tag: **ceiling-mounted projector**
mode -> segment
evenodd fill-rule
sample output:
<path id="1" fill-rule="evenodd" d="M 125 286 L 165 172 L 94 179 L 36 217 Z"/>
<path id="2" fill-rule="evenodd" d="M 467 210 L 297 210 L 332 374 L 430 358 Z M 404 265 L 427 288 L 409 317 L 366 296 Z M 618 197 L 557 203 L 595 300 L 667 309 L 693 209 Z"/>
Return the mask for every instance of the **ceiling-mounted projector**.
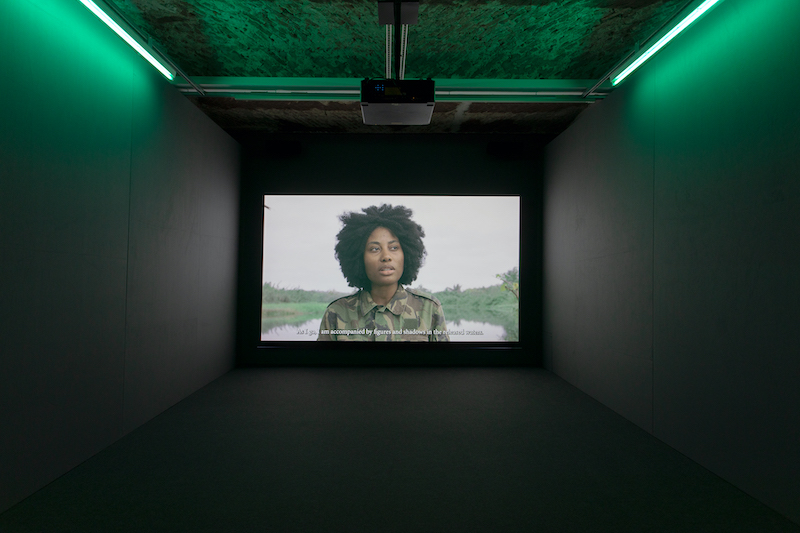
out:
<path id="1" fill-rule="evenodd" d="M 404 80 L 409 25 L 416 24 L 418 20 L 419 1 L 378 0 L 379 24 L 386 26 L 386 56 L 385 79 L 364 79 L 361 84 L 361 106 L 363 123 L 369 125 L 429 125 L 434 107 L 434 81 L 430 79 L 424 80 Z M 394 57 L 394 69 L 391 68 Z"/>
<path id="2" fill-rule="evenodd" d="M 366 79 L 361 81 L 361 106 L 363 123 L 369 125 L 426 125 L 430 124 L 434 106 L 434 80 L 422 80 Z"/>

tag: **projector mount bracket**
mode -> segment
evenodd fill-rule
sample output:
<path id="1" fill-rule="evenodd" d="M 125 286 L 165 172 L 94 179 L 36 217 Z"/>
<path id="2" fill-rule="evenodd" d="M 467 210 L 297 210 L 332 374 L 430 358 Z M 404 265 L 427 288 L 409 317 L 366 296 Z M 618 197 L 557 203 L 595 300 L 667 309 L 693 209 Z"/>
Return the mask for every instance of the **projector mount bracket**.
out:
<path id="1" fill-rule="evenodd" d="M 419 1 L 393 0 L 378 0 L 379 24 L 386 26 L 386 54 L 385 79 L 392 79 L 392 63 L 394 63 L 394 79 L 399 80 L 404 79 L 409 25 L 418 24 Z M 394 44 L 394 54 L 392 54 L 392 44 Z M 394 55 L 394 61 L 391 60 Z"/>

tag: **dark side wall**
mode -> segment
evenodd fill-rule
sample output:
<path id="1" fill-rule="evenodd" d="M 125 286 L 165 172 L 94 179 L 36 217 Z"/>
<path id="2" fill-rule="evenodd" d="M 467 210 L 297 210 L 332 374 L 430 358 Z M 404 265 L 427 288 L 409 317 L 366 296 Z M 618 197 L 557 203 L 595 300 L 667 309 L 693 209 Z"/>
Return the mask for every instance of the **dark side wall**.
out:
<path id="1" fill-rule="evenodd" d="M 429 134 L 415 135 L 399 133 L 395 135 L 301 135 L 250 143 L 243 158 L 242 179 L 239 316 L 239 362 L 244 365 L 285 364 L 448 364 L 509 363 L 541 365 L 541 157 L 542 139 L 522 136 L 458 136 Z M 521 195 L 521 246 L 520 250 L 521 310 L 521 350 L 463 350 L 451 343 L 446 347 L 429 345 L 413 350 L 403 343 L 385 347 L 378 358 L 367 343 L 347 346 L 346 351 L 336 351 L 336 346 L 323 347 L 315 343 L 292 343 L 291 347 L 258 349 L 260 330 L 263 194 L 338 194 Z M 334 254 L 332 249 L 321 253 Z"/>
<path id="2" fill-rule="evenodd" d="M 792 519 L 800 523 L 800 312 L 800 158 L 800 124 L 794 88 L 799 85 L 800 3 L 777 0 L 726 0 L 650 61 L 603 102 L 588 110 L 546 150 L 544 241 L 544 330 L 546 367 L 717 474 Z"/>
<path id="3" fill-rule="evenodd" d="M 19 0 L 0 3 L 0 56 L 2 116 L 0 123 L 0 468 L 0 511 L 4 510 L 231 368 L 234 362 L 235 299 L 238 210 L 239 147 L 77 1 Z"/>

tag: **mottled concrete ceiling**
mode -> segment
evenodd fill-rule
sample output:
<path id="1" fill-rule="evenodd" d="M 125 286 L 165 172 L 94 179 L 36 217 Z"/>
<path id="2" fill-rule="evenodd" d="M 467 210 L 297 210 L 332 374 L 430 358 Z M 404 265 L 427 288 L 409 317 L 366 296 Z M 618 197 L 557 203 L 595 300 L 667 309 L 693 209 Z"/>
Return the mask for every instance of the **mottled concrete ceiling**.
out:
<path id="1" fill-rule="evenodd" d="M 410 27 L 406 78 L 462 79 L 599 79 L 639 41 L 647 37 L 684 4 L 684 0 L 420 0 L 419 23 Z M 384 75 L 384 31 L 378 23 L 377 0 L 110 0 L 138 27 L 154 39 L 191 76 L 362 78 Z M 429 128 L 364 128 L 357 102 L 274 102 L 192 97 L 194 102 L 228 131 L 311 132 L 407 131 L 558 134 L 589 104 L 482 104 L 475 102 L 466 107 L 455 102 L 438 102 Z"/>

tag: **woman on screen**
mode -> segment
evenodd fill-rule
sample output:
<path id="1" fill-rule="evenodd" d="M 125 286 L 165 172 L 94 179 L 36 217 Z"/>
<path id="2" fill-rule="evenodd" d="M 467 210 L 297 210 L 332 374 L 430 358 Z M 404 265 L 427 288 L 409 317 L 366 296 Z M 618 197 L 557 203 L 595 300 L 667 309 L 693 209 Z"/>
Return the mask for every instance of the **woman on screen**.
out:
<path id="1" fill-rule="evenodd" d="M 351 212 L 340 216 L 343 226 L 337 237 L 335 252 L 343 274 L 351 287 L 359 288 L 358 293 L 335 300 L 327 307 L 321 323 L 318 340 L 383 341 L 449 341 L 441 302 L 428 293 L 403 287 L 415 280 L 426 253 L 422 239 L 425 235 L 423 228 L 411 219 L 412 211 L 404 206 L 385 205 L 363 208 L 361 213 Z"/>

